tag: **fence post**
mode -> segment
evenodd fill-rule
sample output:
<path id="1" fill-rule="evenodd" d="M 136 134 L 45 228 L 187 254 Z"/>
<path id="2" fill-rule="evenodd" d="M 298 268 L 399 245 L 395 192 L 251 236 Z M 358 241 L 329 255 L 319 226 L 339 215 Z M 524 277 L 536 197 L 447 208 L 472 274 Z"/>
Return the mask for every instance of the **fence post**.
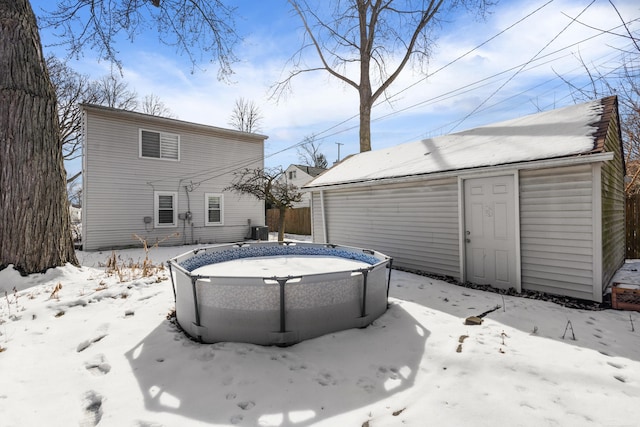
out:
<path id="1" fill-rule="evenodd" d="M 640 258 L 640 198 L 640 194 L 636 194 L 627 197 L 625 203 L 625 229 L 626 251 L 625 255 L 627 259 L 635 259 Z"/>

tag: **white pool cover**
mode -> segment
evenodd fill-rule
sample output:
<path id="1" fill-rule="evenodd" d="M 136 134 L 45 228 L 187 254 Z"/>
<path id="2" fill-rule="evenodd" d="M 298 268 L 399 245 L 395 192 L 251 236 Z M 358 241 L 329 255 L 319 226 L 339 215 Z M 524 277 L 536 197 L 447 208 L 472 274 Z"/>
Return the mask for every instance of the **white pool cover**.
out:
<path id="1" fill-rule="evenodd" d="M 346 329 L 366 326 L 386 311 L 390 276 L 391 258 L 373 250 L 323 244 L 266 242 L 222 245 L 188 252 L 169 261 L 176 300 L 176 314 L 179 324 L 188 334 L 202 342 L 210 343 L 224 341 L 246 342 L 264 345 L 291 345 L 303 340 Z"/>

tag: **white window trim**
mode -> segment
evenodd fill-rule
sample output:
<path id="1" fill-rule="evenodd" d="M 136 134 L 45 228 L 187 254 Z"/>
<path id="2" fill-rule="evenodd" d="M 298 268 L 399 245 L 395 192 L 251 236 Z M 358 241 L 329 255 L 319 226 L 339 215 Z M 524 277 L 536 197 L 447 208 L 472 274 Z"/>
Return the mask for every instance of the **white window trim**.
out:
<path id="1" fill-rule="evenodd" d="M 224 226 L 224 194 L 220 193 L 205 193 L 204 198 L 204 210 L 205 226 Z M 220 197 L 220 222 L 209 222 L 209 209 L 208 207 L 209 197 Z"/>
<path id="2" fill-rule="evenodd" d="M 178 209 L 178 192 L 160 191 L 154 191 L 154 227 L 159 228 L 173 228 L 177 227 L 177 223 L 178 215 L 177 213 Z M 173 197 L 173 222 L 170 224 L 159 224 L 159 196 L 165 196 L 169 195 Z"/>
<path id="3" fill-rule="evenodd" d="M 169 161 L 175 162 L 180 161 L 181 155 L 181 149 L 180 151 L 181 143 L 181 139 L 179 134 L 176 134 L 141 128 L 139 130 L 139 158 L 146 159 L 158 160 Z M 152 133 L 156 133 L 160 135 L 160 141 L 163 135 L 177 138 L 177 152 L 178 154 L 177 159 L 170 158 L 166 158 L 162 157 L 162 152 L 160 152 L 160 157 L 150 157 L 142 155 L 142 133 L 143 131 Z M 159 149 L 161 150 L 162 145 Z"/>

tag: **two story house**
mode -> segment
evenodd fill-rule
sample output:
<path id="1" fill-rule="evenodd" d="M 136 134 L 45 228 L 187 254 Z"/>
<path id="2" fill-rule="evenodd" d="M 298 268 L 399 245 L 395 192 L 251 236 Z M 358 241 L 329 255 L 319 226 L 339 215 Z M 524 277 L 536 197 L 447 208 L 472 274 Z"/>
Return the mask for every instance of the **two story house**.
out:
<path id="1" fill-rule="evenodd" d="M 251 226 L 264 226 L 264 202 L 250 196 L 239 195 L 226 190 L 233 181 L 234 171 L 244 168 L 264 168 L 264 142 L 268 136 L 243 132 L 89 104 L 83 104 L 83 213 L 82 217 L 83 245 L 84 250 L 96 250 L 140 245 L 139 237 L 151 244 L 161 241 L 165 244 L 213 243 L 239 241 L 250 235 Z"/>
<path id="2" fill-rule="evenodd" d="M 285 171 L 285 175 L 284 179 L 286 179 L 288 183 L 300 188 L 325 171 L 326 169 L 317 167 L 295 164 L 291 164 Z M 310 193 L 303 193 L 301 202 L 294 203 L 294 208 L 310 207 Z"/>

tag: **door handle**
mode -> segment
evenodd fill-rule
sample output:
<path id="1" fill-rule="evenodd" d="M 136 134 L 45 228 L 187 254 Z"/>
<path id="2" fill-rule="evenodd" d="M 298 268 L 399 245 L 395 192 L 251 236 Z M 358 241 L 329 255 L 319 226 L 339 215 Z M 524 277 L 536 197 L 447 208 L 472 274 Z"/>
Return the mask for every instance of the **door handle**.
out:
<path id="1" fill-rule="evenodd" d="M 472 241 L 468 238 L 466 238 L 466 242 L 469 243 Z"/>

